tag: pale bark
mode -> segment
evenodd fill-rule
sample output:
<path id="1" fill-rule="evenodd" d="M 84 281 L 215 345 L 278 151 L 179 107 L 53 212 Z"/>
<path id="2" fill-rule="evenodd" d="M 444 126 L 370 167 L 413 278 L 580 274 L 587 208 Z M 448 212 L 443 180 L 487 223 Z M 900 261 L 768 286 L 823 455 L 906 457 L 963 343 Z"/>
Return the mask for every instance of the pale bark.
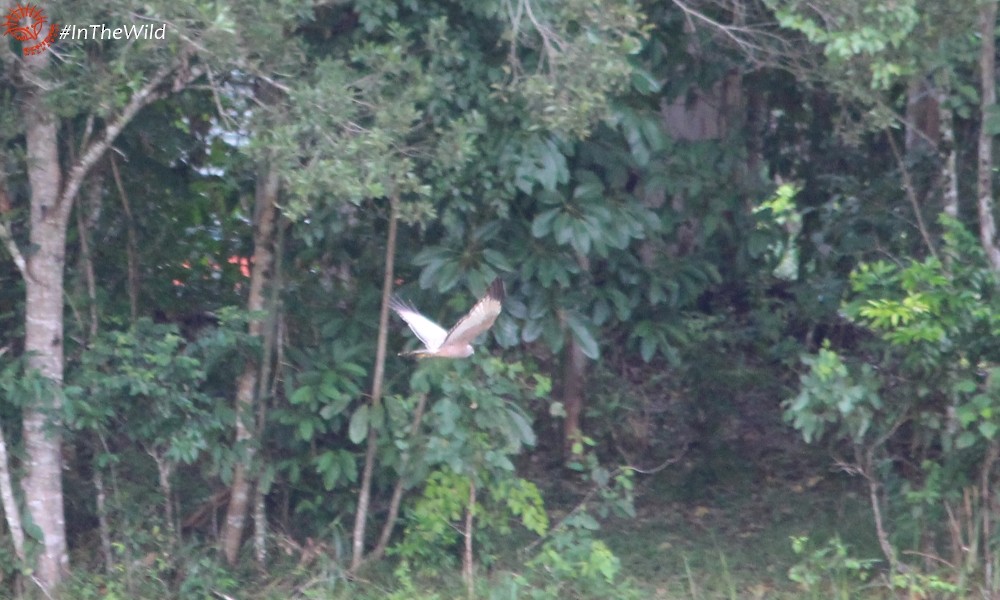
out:
<path id="1" fill-rule="evenodd" d="M 254 511 L 253 515 L 254 523 L 254 547 L 255 559 L 259 568 L 264 569 L 267 559 L 267 516 L 265 500 L 266 496 L 258 477 L 254 492 Z"/>
<path id="2" fill-rule="evenodd" d="M 54 594 L 69 570 L 62 496 L 61 395 L 58 391 L 63 379 L 63 323 L 65 250 L 67 227 L 73 203 L 87 176 L 120 133 L 142 108 L 164 95 L 163 86 L 176 71 L 184 75 L 172 82 L 175 92 L 202 74 L 201 68 L 186 68 L 187 54 L 156 72 L 128 101 L 116 117 L 108 119 L 99 136 L 84 140 L 82 152 L 63 178 L 59 154 L 58 121 L 46 98 L 45 77 L 51 52 L 44 52 L 13 63 L 25 71 L 16 80 L 21 82 L 18 99 L 24 108 L 27 174 L 31 190 L 29 223 L 32 254 L 18 265 L 24 276 L 26 292 L 25 313 L 25 351 L 28 356 L 28 368 L 37 371 L 55 388 L 24 408 L 22 424 L 26 467 L 22 484 L 29 513 L 43 536 L 42 549 L 36 560 L 33 578 L 48 596 Z M 14 246 L 7 235 L 2 235 L 9 251 Z"/>
<path id="3" fill-rule="evenodd" d="M 58 122 L 40 90 L 32 87 L 24 92 L 27 172 L 31 188 L 30 211 L 30 241 L 33 251 L 26 264 L 25 347 L 29 369 L 36 370 L 57 389 L 63 381 L 63 281 L 66 233 L 72 201 L 59 202 L 62 179 L 58 148 Z M 22 484 L 31 518 L 43 534 L 43 544 L 35 565 L 37 581 L 46 593 L 53 593 L 69 570 L 63 511 L 60 394 L 53 389 L 24 408 L 23 433 L 26 461 L 26 472 Z M 48 53 L 24 59 L 27 67 L 39 78 L 48 60 Z"/>
<path id="4" fill-rule="evenodd" d="M 20 508 L 15 495 L 11 476 L 9 459 L 5 437 L 1 427 L 0 430 L 0 494 L 7 524 L 10 530 L 15 553 L 19 561 L 23 562 L 25 558 L 24 545 L 24 531 L 21 520 Z M 0 350 L 0 355 L 4 354 Z"/>
<path id="5" fill-rule="evenodd" d="M 1000 271 L 1000 243 L 997 239 L 997 231 L 994 210 L 992 176 L 993 136 L 986 125 L 988 118 L 996 109 L 996 86 L 995 61 L 996 43 L 995 36 L 997 12 L 997 1 L 988 1 L 981 6 L 979 17 L 981 44 L 979 61 L 981 81 L 981 106 L 980 117 L 981 121 L 978 145 L 977 205 L 979 222 L 980 241 L 994 271 Z"/>
<path id="6" fill-rule="evenodd" d="M 472 600 L 475 594 L 474 577 L 473 528 L 474 522 L 474 510 L 476 502 L 476 487 L 474 478 L 470 477 L 468 504 L 466 514 L 464 531 L 463 574 L 463 578 L 467 587 L 467 597 Z"/>
<path id="7" fill-rule="evenodd" d="M 994 515 L 991 507 L 995 506 L 995 497 L 990 479 L 995 464 L 1000 457 L 1000 447 L 995 441 L 990 444 L 980 469 L 980 483 L 981 517 L 982 538 L 984 574 L 983 580 L 987 586 L 994 586 L 994 563 L 995 559 L 993 533 Z"/>
<path id="8" fill-rule="evenodd" d="M 222 546 L 227 562 L 231 565 L 236 563 L 250 503 L 250 496 L 256 477 L 250 473 L 255 456 L 255 447 L 259 424 L 254 424 L 259 397 L 258 390 L 262 363 L 257 360 L 247 360 L 242 373 L 238 379 L 235 405 L 236 419 L 236 446 L 241 455 L 234 468 L 233 478 L 222 538 Z M 279 185 L 278 173 L 273 166 L 267 165 L 262 167 L 261 179 L 257 185 L 255 196 L 254 227 L 254 251 L 247 307 L 251 315 L 248 327 L 250 336 L 260 338 L 269 319 L 259 314 L 266 309 L 265 288 L 270 285 L 274 260 L 275 226 Z"/>
<path id="9" fill-rule="evenodd" d="M 179 531 L 176 521 L 173 500 L 171 478 L 176 465 L 157 450 L 149 447 L 146 452 L 153 458 L 157 468 L 160 489 L 164 499 L 164 518 L 168 539 L 168 543 L 171 549 L 176 548 Z"/>
<path id="10" fill-rule="evenodd" d="M 398 191 L 394 190 L 390 196 L 390 211 L 381 306 L 371 398 L 371 408 L 375 409 L 380 405 L 383 385 L 387 342 L 387 333 L 389 314 L 389 303 L 393 287 L 394 273 L 394 257 L 396 244 L 399 203 Z M 365 459 L 359 493 L 352 539 L 352 548 L 351 571 L 356 571 L 364 560 L 364 540 L 371 493 L 371 489 L 377 445 L 377 431 L 369 424 Z"/>
<path id="11" fill-rule="evenodd" d="M 957 163 L 957 150 L 955 146 L 954 117 L 954 111 L 948 106 L 946 93 L 947 79 L 944 83 L 937 88 L 938 98 L 937 106 L 940 113 L 939 118 L 941 133 L 939 151 L 944 157 L 941 174 L 942 204 L 944 213 L 954 218 L 959 218 L 959 201 Z"/>
<path id="12" fill-rule="evenodd" d="M 22 277 L 26 277 L 26 261 L 12 235 L 6 220 L 7 216 L 12 211 L 12 204 L 7 189 L 7 185 L 6 174 L 0 171 L 0 238 Z"/>

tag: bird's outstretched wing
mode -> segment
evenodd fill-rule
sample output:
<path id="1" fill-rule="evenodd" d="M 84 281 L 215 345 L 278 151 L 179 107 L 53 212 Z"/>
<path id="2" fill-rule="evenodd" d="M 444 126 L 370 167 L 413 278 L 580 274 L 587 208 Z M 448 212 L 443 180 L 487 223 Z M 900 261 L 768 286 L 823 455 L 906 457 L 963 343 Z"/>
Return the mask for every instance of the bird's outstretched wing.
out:
<path id="1" fill-rule="evenodd" d="M 389 307 L 400 316 L 414 333 L 423 343 L 428 350 L 434 351 L 441 347 L 448 334 L 446 330 L 420 313 L 411 305 L 394 296 L 390 300 Z"/>
<path id="2" fill-rule="evenodd" d="M 478 336 L 489 329 L 494 323 L 501 311 L 505 292 L 502 280 L 498 277 L 491 283 L 486 293 L 447 333 L 441 345 L 446 346 L 463 346 L 471 344 Z"/>

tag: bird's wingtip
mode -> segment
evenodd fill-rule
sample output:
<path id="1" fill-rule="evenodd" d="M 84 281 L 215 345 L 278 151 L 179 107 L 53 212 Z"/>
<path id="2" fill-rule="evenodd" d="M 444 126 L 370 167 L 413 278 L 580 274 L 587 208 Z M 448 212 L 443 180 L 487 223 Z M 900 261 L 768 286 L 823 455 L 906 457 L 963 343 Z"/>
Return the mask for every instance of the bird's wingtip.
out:
<path id="1" fill-rule="evenodd" d="M 488 288 L 487 292 L 487 296 L 497 300 L 503 300 L 505 297 L 505 287 L 502 279 L 498 275 L 492 282 Z"/>

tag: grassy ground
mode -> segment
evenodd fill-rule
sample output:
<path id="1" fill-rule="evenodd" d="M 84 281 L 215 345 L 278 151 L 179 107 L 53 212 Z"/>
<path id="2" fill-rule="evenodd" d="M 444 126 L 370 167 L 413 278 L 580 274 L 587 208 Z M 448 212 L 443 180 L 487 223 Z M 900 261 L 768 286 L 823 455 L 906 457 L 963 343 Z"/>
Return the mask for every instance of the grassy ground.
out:
<path id="1" fill-rule="evenodd" d="M 652 598 L 801 598 L 801 590 L 788 577 L 789 568 L 801 559 L 792 551 L 791 536 L 807 536 L 817 548 L 837 534 L 850 548 L 852 555 L 862 558 L 880 557 L 872 531 L 870 512 L 858 488 L 859 482 L 843 475 L 823 472 L 797 480 L 780 479 L 761 474 L 752 465 L 737 465 L 728 478 L 718 480 L 692 493 L 689 474 L 665 471 L 641 482 L 636 499 L 637 518 L 605 523 L 606 540 L 619 557 L 627 574 Z"/>
<path id="2" fill-rule="evenodd" d="M 636 476 L 636 517 L 605 519 L 596 535 L 620 558 L 622 587 L 635 591 L 624 598 L 650 600 L 768 599 L 772 600 L 885 599 L 884 588 L 865 588 L 853 572 L 837 572 L 837 560 L 812 554 L 838 535 L 854 558 L 879 559 L 870 512 L 859 480 L 829 470 L 830 458 L 795 444 L 766 462 L 742 447 L 729 452 L 715 448 L 689 454 L 684 460 L 655 473 Z M 416 563 L 409 572 L 394 571 L 399 563 L 391 557 L 349 582 L 330 547 L 306 564 L 298 554 L 287 556 L 287 564 L 275 564 L 268 573 L 244 574 L 238 580 L 257 579 L 257 586 L 235 585 L 243 593 L 220 595 L 255 600 L 283 598 L 321 598 L 328 600 L 450 600 L 466 597 L 458 567 L 459 548 L 455 548 L 455 564 L 427 578 Z M 577 588 L 569 593 L 533 595 L 539 588 L 509 586 L 510 574 L 526 572 L 518 552 L 535 538 L 530 533 L 516 531 L 504 538 L 498 562 L 487 568 L 479 564 L 477 599 L 516 600 L 539 598 L 607 599 L 608 595 Z M 535 481 L 546 481 L 545 502 L 555 516 L 566 514 L 586 491 L 572 483 L 565 469 L 553 467 L 545 478 L 542 473 L 533 473 Z M 789 578 L 789 569 L 811 554 L 819 582 L 806 591 Z M 805 556 L 793 553 L 791 537 L 808 536 L 811 542 Z M 204 589 L 218 595 L 218 579 Z M 211 576 L 225 576 L 224 570 Z"/>
<path id="3" fill-rule="evenodd" d="M 789 569 L 836 536 L 847 546 L 850 556 L 862 559 L 881 559 L 862 480 L 830 470 L 831 457 L 799 442 L 792 434 L 776 442 L 771 437 L 772 446 L 767 457 L 737 441 L 730 447 L 714 447 L 688 453 L 684 460 L 652 474 L 636 474 L 636 517 L 604 519 L 597 537 L 606 542 L 621 562 L 623 577 L 638 590 L 638 597 L 659 600 L 854 598 L 883 598 L 882 589 L 866 590 L 854 573 L 840 574 L 845 579 L 839 589 L 825 580 L 837 576 L 834 565 L 823 559 L 814 561 L 813 568 L 824 580 L 807 592 L 789 578 Z M 532 472 L 532 480 L 549 482 L 542 487 L 547 505 L 557 517 L 573 507 L 585 491 L 569 481 L 571 477 L 562 467 L 552 467 L 548 473 Z M 417 581 L 417 587 L 429 594 L 427 598 L 459 598 L 464 589 L 458 581 Z M 509 553 L 492 572 L 519 571 L 515 555 Z M 791 539 L 802 535 L 811 539 L 805 556 L 794 554 Z M 515 534 L 507 538 L 512 551 L 525 546 L 533 537 Z M 384 586 L 393 589 L 392 579 L 384 579 Z M 418 595 L 406 600 L 424 599 Z M 485 591 L 482 598 L 493 598 Z M 519 594 L 510 598 L 531 597 Z"/>

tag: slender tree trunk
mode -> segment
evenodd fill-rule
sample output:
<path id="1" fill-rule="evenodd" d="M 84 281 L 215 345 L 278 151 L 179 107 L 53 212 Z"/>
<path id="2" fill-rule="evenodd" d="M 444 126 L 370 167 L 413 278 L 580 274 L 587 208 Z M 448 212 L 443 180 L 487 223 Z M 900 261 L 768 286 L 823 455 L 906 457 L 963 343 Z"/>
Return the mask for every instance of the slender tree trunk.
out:
<path id="1" fill-rule="evenodd" d="M 936 257 L 937 255 L 931 236 L 922 215 L 922 208 L 921 203 L 918 197 L 916 188 L 910 176 L 908 168 L 904 159 L 898 148 L 894 138 L 891 132 L 887 132 L 886 136 L 890 147 L 899 167 L 903 184 L 904 192 L 912 207 L 919 232 L 927 247 L 929 252 Z"/>
<path id="2" fill-rule="evenodd" d="M 133 324 L 138 320 L 138 299 L 139 281 L 138 244 L 135 223 L 128 198 L 123 184 L 114 154 L 110 154 L 110 160 L 111 170 L 119 195 L 125 217 L 127 242 L 126 246 L 128 289 L 128 293 L 130 309 L 130 319 Z"/>
<path id="3" fill-rule="evenodd" d="M 990 443 L 986 455 L 980 468 L 980 496 L 983 557 L 982 563 L 984 567 L 984 582 L 987 590 L 994 591 L 994 563 L 995 559 L 993 534 L 995 495 L 990 479 L 995 464 L 1000 457 L 1000 446 L 995 441 Z"/>
<path id="4" fill-rule="evenodd" d="M 48 381 L 51 387 L 23 409 L 22 423 L 26 467 L 22 485 L 29 514 L 42 536 L 42 550 L 36 558 L 33 578 L 48 596 L 54 595 L 69 571 L 62 496 L 61 409 L 61 389 L 63 378 L 63 323 L 65 248 L 67 229 L 73 203 L 92 168 L 105 154 L 119 134 L 141 109 L 164 95 L 163 86 L 173 75 L 172 90 L 179 91 L 203 73 L 203 67 L 189 65 L 190 52 L 185 49 L 174 62 L 165 65 L 149 76 L 145 84 L 135 91 L 115 117 L 107 120 L 99 136 L 88 128 L 82 151 L 63 176 L 59 154 L 58 121 L 46 98 L 49 52 L 25 57 L 14 63 L 14 80 L 19 82 L 18 99 L 23 108 L 26 148 L 26 169 L 31 190 L 29 220 L 31 252 L 27 257 L 19 252 L 7 227 L 0 220 L 0 236 L 24 276 L 26 294 L 25 311 L 25 352 L 28 356 L 28 368 L 36 371 Z"/>
<path id="5" fill-rule="evenodd" d="M 104 557 L 105 567 L 105 571 L 107 575 L 112 575 L 114 568 L 114 555 L 112 549 L 112 545 L 106 500 L 107 495 L 102 472 L 100 468 L 95 465 L 94 475 L 93 479 L 96 492 L 96 508 L 102 552 Z"/>
<path id="6" fill-rule="evenodd" d="M 474 584 L 474 563 L 473 542 L 474 510 L 476 502 L 476 487 L 474 478 L 470 476 L 470 481 L 468 503 L 466 514 L 464 533 L 463 571 L 463 575 L 467 588 L 467 596 L 469 600 L 473 600 L 475 591 Z"/>
<path id="7" fill-rule="evenodd" d="M 155 448 L 151 448 L 146 450 L 153 459 L 157 467 L 159 487 L 164 498 L 164 517 L 168 539 L 168 543 L 172 550 L 176 549 L 179 532 L 179 528 L 176 523 L 172 492 L 171 476 L 175 468 L 175 463 L 167 458 Z"/>
<path id="8" fill-rule="evenodd" d="M 379 560 L 384 554 L 387 549 L 398 516 L 405 487 L 406 471 L 415 442 L 418 436 L 427 400 L 427 393 L 420 395 L 411 426 L 410 435 L 409 451 L 401 457 L 398 469 L 399 475 L 390 501 L 388 514 L 378 541 L 369 558 L 373 560 Z"/>
<path id="9" fill-rule="evenodd" d="M 255 424 L 259 386 L 268 383 L 259 381 L 262 365 L 259 360 L 247 360 L 244 369 L 237 382 L 236 403 L 236 451 L 242 454 L 235 467 L 222 538 L 223 551 L 228 563 L 232 565 L 236 563 L 249 509 L 251 493 L 256 477 L 250 473 L 255 456 L 256 438 L 261 424 Z M 254 228 L 254 249 L 247 309 L 252 315 L 248 326 L 250 335 L 258 338 L 262 336 L 266 323 L 272 320 L 260 315 L 267 307 L 265 289 L 269 286 L 273 271 L 279 177 L 275 167 L 263 164 L 255 195 Z"/>
<path id="10" fill-rule="evenodd" d="M 892 575 L 899 571 L 899 563 L 895 550 L 890 541 L 890 536 L 885 527 L 882 512 L 882 499 L 880 491 L 881 486 L 875 472 L 874 451 L 870 448 L 863 448 L 859 445 L 855 445 L 854 450 L 856 464 L 860 470 L 860 474 L 865 478 L 868 488 L 870 506 L 872 510 L 877 540 L 889 565 L 889 570 Z"/>
<path id="11" fill-rule="evenodd" d="M 253 513 L 254 525 L 254 552 L 255 558 L 258 568 L 262 569 L 266 566 L 267 558 L 267 526 L 266 495 L 263 488 L 260 483 L 260 478 L 257 478 L 254 490 L 254 509 Z"/>
<path id="12" fill-rule="evenodd" d="M 81 329 L 88 331 L 89 335 L 87 341 L 88 345 L 96 336 L 99 326 L 99 314 L 98 310 L 96 277 L 90 239 L 90 229 L 94 226 L 100 202 L 102 187 L 101 177 L 95 177 L 95 181 L 91 182 L 87 187 L 85 201 L 78 204 L 76 213 L 77 231 L 80 247 L 80 269 L 84 276 L 84 281 L 88 303 L 89 323 L 80 323 Z"/>
<path id="13" fill-rule="evenodd" d="M 954 218 L 959 218 L 959 202 L 957 164 L 957 150 L 955 146 L 954 113 L 948 104 L 946 95 L 950 85 L 946 78 L 936 89 L 938 96 L 937 106 L 940 114 L 939 119 L 941 130 L 939 152 L 943 158 L 941 178 L 943 212 Z"/>
<path id="14" fill-rule="evenodd" d="M 380 405 L 383 385 L 387 342 L 387 333 L 389 314 L 389 302 L 393 287 L 394 273 L 394 259 L 396 244 L 399 201 L 398 191 L 394 190 L 390 196 L 390 210 L 380 315 L 371 398 L 371 406 L 373 410 Z M 377 431 L 369 423 L 366 451 L 352 540 L 352 548 L 351 571 L 356 571 L 364 560 L 364 540 L 371 493 L 371 489 L 377 445 Z"/>
<path id="15" fill-rule="evenodd" d="M 980 130 L 978 144 L 978 168 L 977 205 L 980 229 L 980 241 L 994 270 L 1000 272 L 1000 242 L 997 238 L 997 229 L 995 221 L 992 178 L 993 134 L 986 125 L 990 115 L 996 110 L 996 76 L 995 69 L 997 1 L 992 0 L 983 4 L 980 9 L 979 19 L 981 40 L 980 60 L 981 92 Z"/>
<path id="16" fill-rule="evenodd" d="M 581 440 L 581 428 L 580 421 L 584 403 L 584 388 L 586 372 L 586 358 L 581 347 L 572 335 L 568 335 L 564 359 L 562 400 L 566 413 L 564 425 L 564 451 L 567 457 L 572 454 L 574 444 Z"/>
<path id="17" fill-rule="evenodd" d="M 30 240 L 33 250 L 27 261 L 25 323 L 25 351 L 28 356 L 28 368 L 34 369 L 51 382 L 52 387 L 23 410 L 23 434 L 27 466 L 22 484 L 31 518 L 43 535 L 43 546 L 36 563 L 36 579 L 46 593 L 52 594 L 68 573 L 69 563 L 66 543 L 62 493 L 61 406 L 59 389 L 63 379 L 63 291 L 66 235 L 72 200 L 60 200 L 62 177 L 59 158 L 57 119 L 36 87 L 25 92 L 25 122 L 28 176 L 31 187 L 30 214 Z M 48 58 L 47 53 L 25 59 L 38 77 Z"/>
<path id="18" fill-rule="evenodd" d="M 2 500 L 6 521 L 11 533 L 15 554 L 19 561 L 23 562 L 25 558 L 24 543 L 24 532 L 21 520 L 20 508 L 15 495 L 11 476 L 9 459 L 5 437 L 2 428 L 0 428 L 0 496 Z"/>

